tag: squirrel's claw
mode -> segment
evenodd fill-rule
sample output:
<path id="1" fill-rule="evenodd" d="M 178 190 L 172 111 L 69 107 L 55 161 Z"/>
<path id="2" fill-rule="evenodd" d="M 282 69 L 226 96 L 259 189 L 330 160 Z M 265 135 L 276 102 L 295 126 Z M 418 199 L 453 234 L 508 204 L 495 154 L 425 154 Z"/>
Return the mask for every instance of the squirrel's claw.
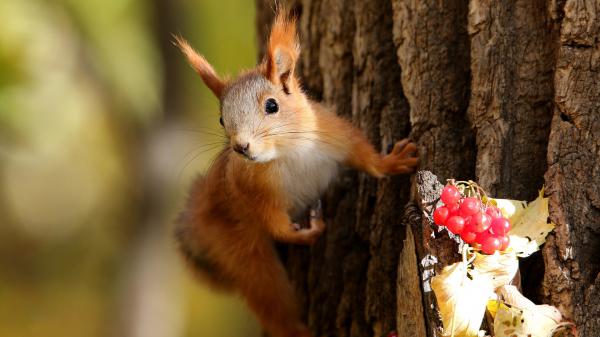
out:
<path id="1" fill-rule="evenodd" d="M 319 199 L 310 207 L 310 211 L 309 213 L 310 219 L 321 219 L 322 217 L 322 203 L 320 199 Z"/>
<path id="2" fill-rule="evenodd" d="M 414 172 L 418 165 L 419 160 L 417 156 L 417 146 L 408 139 L 404 139 L 394 144 L 392 151 L 387 155 L 383 159 L 387 174 L 406 174 Z"/>

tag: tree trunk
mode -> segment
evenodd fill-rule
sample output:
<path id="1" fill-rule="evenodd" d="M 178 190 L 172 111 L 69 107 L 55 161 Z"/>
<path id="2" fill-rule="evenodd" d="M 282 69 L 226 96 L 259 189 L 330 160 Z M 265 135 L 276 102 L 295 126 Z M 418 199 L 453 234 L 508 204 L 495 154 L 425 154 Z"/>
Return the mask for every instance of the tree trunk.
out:
<path id="1" fill-rule="evenodd" d="M 419 145 L 421 168 L 435 173 L 441 180 L 453 177 L 477 180 L 492 196 L 531 200 L 545 183 L 550 200 L 550 218 L 558 225 L 541 252 L 522 262 L 521 271 L 525 295 L 539 302 L 553 304 L 578 325 L 581 336 L 600 336 L 600 135 L 600 0 L 430 1 L 406 0 L 290 0 L 287 4 L 299 14 L 302 51 L 298 72 L 308 93 L 358 125 L 383 152 L 397 139 L 409 136 Z M 377 180 L 353 171 L 345 171 L 324 198 L 327 232 L 313 248 L 290 247 L 284 257 L 291 278 L 299 291 L 308 324 L 317 336 L 382 336 L 395 329 L 399 336 L 440 336 L 440 323 L 428 279 L 457 257 L 455 244 L 441 238 L 433 239 L 431 231 L 421 225 L 421 212 L 413 201 L 417 182 L 402 176 Z M 257 0 L 257 25 L 262 46 L 272 15 L 271 1 Z M 419 175 L 419 184 L 431 183 L 426 176 Z"/>

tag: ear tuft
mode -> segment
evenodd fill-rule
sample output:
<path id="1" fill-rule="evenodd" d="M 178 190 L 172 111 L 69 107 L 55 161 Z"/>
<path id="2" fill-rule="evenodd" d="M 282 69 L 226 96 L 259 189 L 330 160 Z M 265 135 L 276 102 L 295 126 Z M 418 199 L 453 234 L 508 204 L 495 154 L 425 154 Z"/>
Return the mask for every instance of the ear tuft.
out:
<path id="1" fill-rule="evenodd" d="M 289 88 L 294 79 L 294 68 L 300 53 L 300 47 L 297 36 L 296 29 L 296 19 L 290 15 L 285 8 L 280 7 L 277 12 L 275 20 L 273 24 L 269 38 L 265 64 L 266 77 L 274 83 L 283 86 L 283 90 L 289 94 Z"/>
<path id="2" fill-rule="evenodd" d="M 182 52 L 186 57 L 189 63 L 200 76 L 206 85 L 213 93 L 217 98 L 221 98 L 225 84 L 216 73 L 213 68 L 204 57 L 196 52 L 186 40 L 179 36 L 174 36 L 175 40 L 174 44 L 179 47 Z"/>

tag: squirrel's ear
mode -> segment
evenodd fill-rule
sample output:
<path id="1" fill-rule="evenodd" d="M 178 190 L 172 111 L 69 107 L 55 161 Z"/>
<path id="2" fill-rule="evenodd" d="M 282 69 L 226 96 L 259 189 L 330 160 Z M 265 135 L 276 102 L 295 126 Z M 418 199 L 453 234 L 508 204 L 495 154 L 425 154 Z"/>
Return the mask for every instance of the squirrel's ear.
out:
<path id="1" fill-rule="evenodd" d="M 287 11 L 282 8 L 277 13 L 269 38 L 265 60 L 265 74 L 268 79 L 275 84 L 283 86 L 283 90 L 289 94 L 289 89 L 293 82 L 295 65 L 299 55 L 300 49 L 296 33 L 296 20 L 288 15 Z"/>
<path id="2" fill-rule="evenodd" d="M 208 63 L 206 59 L 195 51 L 186 40 L 179 36 L 175 36 L 175 42 L 187 58 L 190 64 L 200 76 L 209 89 L 212 91 L 217 98 L 221 97 L 225 84 L 219 77 L 214 70 L 212 66 Z"/>

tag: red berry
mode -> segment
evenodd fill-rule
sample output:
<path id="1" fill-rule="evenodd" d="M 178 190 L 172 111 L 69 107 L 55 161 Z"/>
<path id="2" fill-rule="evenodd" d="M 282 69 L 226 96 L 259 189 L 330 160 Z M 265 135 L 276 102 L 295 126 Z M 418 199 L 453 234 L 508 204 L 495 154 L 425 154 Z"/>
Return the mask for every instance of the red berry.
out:
<path id="1" fill-rule="evenodd" d="M 501 236 L 506 234 L 511 228 L 510 222 L 505 218 L 497 218 L 492 221 L 491 227 L 491 231 L 496 235 Z"/>
<path id="2" fill-rule="evenodd" d="M 492 218 L 489 215 L 482 212 L 479 212 L 472 216 L 472 227 L 474 228 L 474 232 L 480 233 L 481 232 L 485 231 L 490 227 L 492 222 Z"/>
<path id="3" fill-rule="evenodd" d="M 504 216 L 502 214 L 498 207 L 493 206 L 489 206 L 486 210 L 486 214 L 487 214 L 493 219 L 491 220 L 502 217 Z"/>
<path id="4" fill-rule="evenodd" d="M 461 197 L 460 193 L 456 187 L 452 185 L 447 185 L 443 190 L 441 194 L 441 199 L 444 204 L 448 205 L 457 203 L 460 199 Z"/>
<path id="5" fill-rule="evenodd" d="M 464 221 L 465 219 L 465 226 L 463 231 L 468 231 L 475 232 L 474 222 L 473 221 L 473 217 L 471 216 L 463 217 Z"/>
<path id="6" fill-rule="evenodd" d="M 504 235 L 506 236 L 499 237 L 501 244 L 500 251 L 503 251 L 507 249 L 510 243 L 510 239 L 508 235 Z"/>
<path id="7" fill-rule="evenodd" d="M 395 331 L 390 332 L 387 336 L 388 337 L 398 337 L 397 332 Z"/>
<path id="8" fill-rule="evenodd" d="M 495 251 L 499 250 L 501 246 L 501 242 L 498 238 L 493 236 L 490 236 L 485 239 L 485 241 L 481 243 L 481 249 L 484 253 L 489 254 L 489 255 L 494 254 Z"/>
<path id="9" fill-rule="evenodd" d="M 434 223 L 438 225 L 445 225 L 445 223 L 449 215 L 449 210 L 444 206 L 443 206 L 436 209 L 433 214 Z"/>
<path id="10" fill-rule="evenodd" d="M 453 203 L 455 204 L 450 204 L 446 205 L 449 211 L 449 215 L 458 215 L 459 209 L 459 204 L 457 203 Z"/>
<path id="11" fill-rule="evenodd" d="M 460 233 L 463 229 L 465 224 L 464 219 L 460 216 L 454 215 L 447 219 L 446 223 L 446 227 L 453 233 L 456 234 Z"/>
<path id="12" fill-rule="evenodd" d="M 460 205 L 460 215 L 464 217 L 473 215 L 480 211 L 481 205 L 480 201 L 476 198 L 472 197 L 468 197 L 470 198 L 465 198 Z"/>
<path id="13" fill-rule="evenodd" d="M 486 240 L 489 237 L 493 235 L 489 231 L 485 231 L 478 233 L 476 233 L 477 237 L 476 238 L 476 242 L 480 244 L 483 244 Z"/>
<path id="14" fill-rule="evenodd" d="M 477 234 L 473 232 L 467 230 L 467 228 L 465 228 L 461 233 L 460 235 L 464 242 L 470 244 L 475 242 L 476 240 Z"/>

